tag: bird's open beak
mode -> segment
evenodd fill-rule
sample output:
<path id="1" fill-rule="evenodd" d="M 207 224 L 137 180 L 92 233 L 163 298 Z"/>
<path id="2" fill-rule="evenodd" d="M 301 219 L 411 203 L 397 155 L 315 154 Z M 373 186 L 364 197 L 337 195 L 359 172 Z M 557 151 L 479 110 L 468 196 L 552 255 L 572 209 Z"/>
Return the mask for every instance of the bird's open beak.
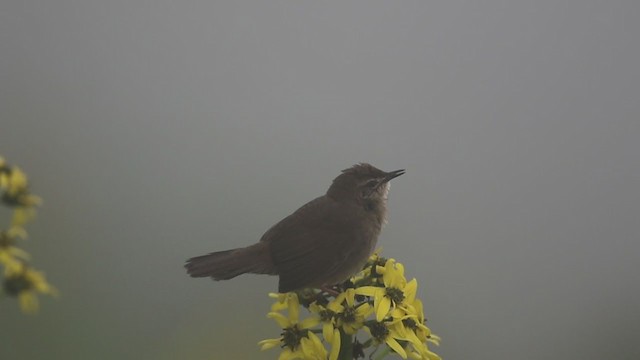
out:
<path id="1" fill-rule="evenodd" d="M 391 180 L 392 179 L 404 174 L 405 173 L 405 169 L 401 169 L 399 170 L 388 172 L 386 176 L 384 177 L 382 182 L 380 183 L 385 183 Z"/>

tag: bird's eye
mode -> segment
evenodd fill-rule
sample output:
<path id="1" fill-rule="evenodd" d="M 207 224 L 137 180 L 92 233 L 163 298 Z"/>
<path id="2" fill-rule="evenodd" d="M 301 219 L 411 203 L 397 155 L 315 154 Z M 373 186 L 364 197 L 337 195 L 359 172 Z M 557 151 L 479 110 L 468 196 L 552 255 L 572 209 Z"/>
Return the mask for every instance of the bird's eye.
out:
<path id="1" fill-rule="evenodd" d="M 365 183 L 365 186 L 371 188 L 375 187 L 378 183 L 378 181 L 374 179 L 370 180 Z"/>

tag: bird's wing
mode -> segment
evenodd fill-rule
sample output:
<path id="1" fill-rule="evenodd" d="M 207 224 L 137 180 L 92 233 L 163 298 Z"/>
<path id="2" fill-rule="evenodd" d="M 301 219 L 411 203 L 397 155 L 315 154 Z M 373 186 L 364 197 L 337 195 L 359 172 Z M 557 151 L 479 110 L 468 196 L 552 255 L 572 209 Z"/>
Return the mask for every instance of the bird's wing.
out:
<path id="1" fill-rule="evenodd" d="M 351 219 L 345 205 L 326 197 L 319 197 L 305 205 L 275 225 L 262 237 L 261 241 L 269 242 L 269 246 L 272 258 L 280 276 L 279 292 L 285 292 L 305 287 L 325 285 L 324 281 L 335 276 L 350 254 L 354 239 L 354 227 L 350 225 Z"/>

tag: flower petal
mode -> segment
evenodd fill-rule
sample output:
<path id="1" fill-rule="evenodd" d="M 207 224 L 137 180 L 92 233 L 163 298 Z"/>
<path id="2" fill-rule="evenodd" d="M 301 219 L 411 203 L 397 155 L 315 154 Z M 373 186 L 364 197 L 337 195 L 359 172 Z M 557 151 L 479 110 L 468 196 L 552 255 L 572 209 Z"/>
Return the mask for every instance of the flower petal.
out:
<path id="1" fill-rule="evenodd" d="M 355 290 L 352 288 L 350 288 L 345 291 L 346 296 L 345 297 L 346 302 L 349 307 L 353 307 L 355 302 Z"/>
<path id="2" fill-rule="evenodd" d="M 281 342 L 281 338 L 277 338 L 279 339 L 268 339 L 258 342 L 258 345 L 261 346 L 261 350 L 266 350 L 272 348 L 276 346 L 279 346 Z"/>
<path id="3" fill-rule="evenodd" d="M 320 352 L 324 352 L 326 355 L 326 350 L 319 337 L 312 332 L 309 332 L 308 334 L 308 338 L 312 341 L 317 350 L 320 350 Z M 326 356 L 327 355 L 323 356 L 326 357 Z"/>
<path id="4" fill-rule="evenodd" d="M 394 338 L 389 336 L 385 341 L 387 345 L 397 353 L 404 359 L 407 359 L 407 355 L 404 349 Z"/>
<path id="5" fill-rule="evenodd" d="M 267 317 L 272 319 L 276 321 L 281 328 L 287 328 L 291 326 L 291 323 L 288 318 L 281 314 L 276 312 L 268 312 Z"/>
<path id="6" fill-rule="evenodd" d="M 271 309 L 271 311 L 275 312 L 276 311 L 280 311 L 288 307 L 287 299 L 287 295 L 286 294 L 274 293 L 269 293 L 269 297 L 276 299 L 276 302 L 272 304 Z"/>
<path id="7" fill-rule="evenodd" d="M 377 304 L 376 315 L 376 319 L 378 322 L 382 321 L 387 314 L 388 314 L 391 304 L 391 302 L 389 298 L 385 296 L 383 296 Z"/>
<path id="8" fill-rule="evenodd" d="M 298 358 L 300 358 L 296 351 L 295 353 L 288 348 L 285 348 L 280 354 L 278 358 L 278 360 L 290 360 Z"/>
<path id="9" fill-rule="evenodd" d="M 8 247 L 6 251 L 11 255 L 17 258 L 19 258 L 25 260 L 29 260 L 30 258 L 30 254 L 29 254 L 25 251 L 19 248 L 15 247 Z"/>
<path id="10" fill-rule="evenodd" d="M 341 344 L 341 338 L 339 330 L 335 329 L 334 330 L 333 337 L 333 341 L 331 341 L 331 351 L 329 356 L 329 360 L 337 360 L 338 356 L 340 352 Z"/>
<path id="11" fill-rule="evenodd" d="M 356 309 L 356 314 L 358 317 L 362 317 L 363 319 L 368 317 L 374 312 L 374 308 L 370 305 L 367 303 L 365 303 L 361 305 Z"/>
<path id="12" fill-rule="evenodd" d="M 288 317 L 292 324 L 296 324 L 298 322 L 299 318 L 299 309 L 300 307 L 297 295 L 294 293 L 289 293 L 288 296 Z"/>
<path id="13" fill-rule="evenodd" d="M 323 337 L 328 343 L 331 343 L 333 340 L 334 330 L 334 326 L 330 323 L 325 323 L 324 322 L 322 331 Z"/>
<path id="14" fill-rule="evenodd" d="M 417 315 L 420 322 L 423 322 L 424 320 L 424 316 L 422 300 L 416 299 L 413 304 L 413 306 L 415 310 L 416 315 Z"/>
<path id="15" fill-rule="evenodd" d="M 320 322 L 319 318 L 315 317 L 309 317 L 300 322 L 298 326 L 301 329 L 308 329 L 315 326 Z"/>
<path id="16" fill-rule="evenodd" d="M 381 291 L 383 289 L 379 287 L 369 286 L 364 286 L 355 289 L 355 294 L 374 297 L 376 293 Z"/>
<path id="17" fill-rule="evenodd" d="M 302 338 L 300 342 L 300 349 L 301 349 L 305 359 L 320 359 L 324 360 L 327 356 L 327 352 L 318 337 L 314 334 L 310 332 L 307 338 Z"/>
<path id="18" fill-rule="evenodd" d="M 404 268 L 403 264 L 399 263 L 397 263 L 395 264 L 396 272 L 397 276 L 404 277 Z"/>
<path id="19" fill-rule="evenodd" d="M 414 277 L 410 282 L 408 282 L 404 289 L 405 300 L 404 302 L 408 304 L 412 304 L 414 301 L 416 296 L 417 288 L 417 281 Z"/>
<path id="20" fill-rule="evenodd" d="M 430 335 L 427 339 L 427 341 L 434 343 L 435 345 L 439 345 L 441 340 L 442 339 L 438 336 L 434 334 L 430 334 Z"/>

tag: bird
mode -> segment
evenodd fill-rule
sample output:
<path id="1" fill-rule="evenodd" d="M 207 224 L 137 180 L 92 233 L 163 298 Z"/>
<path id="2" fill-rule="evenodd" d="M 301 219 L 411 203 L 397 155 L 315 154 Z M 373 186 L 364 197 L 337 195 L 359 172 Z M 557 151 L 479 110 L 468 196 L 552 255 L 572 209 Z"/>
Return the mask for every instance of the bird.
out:
<path id="1" fill-rule="evenodd" d="M 405 173 L 404 169 L 387 172 L 381 170 L 368 163 L 358 163 L 344 170 L 335 178 L 325 194 L 310 201 L 268 229 L 257 243 L 245 247 L 215 252 L 187 259 L 185 267 L 190 277 L 210 277 L 215 280 L 228 280 L 245 273 L 279 275 L 278 292 L 283 293 L 310 288 L 325 289 L 345 281 L 362 269 L 375 249 L 379 235 L 386 222 L 387 200 L 391 180 Z"/>

